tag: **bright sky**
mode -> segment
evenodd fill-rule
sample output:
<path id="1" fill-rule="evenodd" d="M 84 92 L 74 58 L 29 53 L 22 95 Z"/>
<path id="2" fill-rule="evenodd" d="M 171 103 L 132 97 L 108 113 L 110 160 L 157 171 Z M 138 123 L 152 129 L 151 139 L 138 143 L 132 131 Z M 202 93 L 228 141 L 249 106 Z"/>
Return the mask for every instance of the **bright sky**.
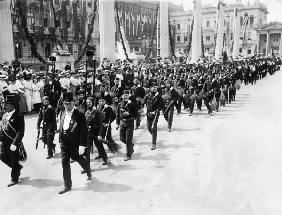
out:
<path id="1" fill-rule="evenodd" d="M 282 0 L 260 0 L 260 2 L 264 3 L 267 7 L 269 12 L 268 17 L 268 22 L 275 21 L 277 21 L 282 22 Z M 171 2 L 178 3 L 182 3 L 186 11 L 187 10 L 193 10 L 193 0 L 170 0 Z M 217 5 L 218 0 L 202 0 L 202 4 L 211 4 L 215 6 Z M 248 2 L 252 3 L 256 0 L 242 0 L 240 1 L 244 4 L 247 4 Z M 232 3 L 236 1 L 237 0 L 224 0 L 225 3 Z"/>

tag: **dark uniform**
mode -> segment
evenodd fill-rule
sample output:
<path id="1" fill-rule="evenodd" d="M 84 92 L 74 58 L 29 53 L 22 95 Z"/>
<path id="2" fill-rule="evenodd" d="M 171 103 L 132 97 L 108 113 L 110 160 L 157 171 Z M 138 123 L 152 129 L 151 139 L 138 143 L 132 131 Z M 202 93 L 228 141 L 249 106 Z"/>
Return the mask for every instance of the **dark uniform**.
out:
<path id="1" fill-rule="evenodd" d="M 43 122 L 42 134 L 43 142 L 47 147 L 48 155 L 47 159 L 50 159 L 52 156 L 53 158 L 53 153 L 55 150 L 55 144 L 53 144 L 55 133 L 56 129 L 57 131 L 56 114 L 55 109 L 50 105 L 43 105 L 40 110 L 38 119 L 37 124 L 37 128 L 39 131 L 41 122 Z M 43 96 L 43 102 L 46 98 L 46 100 L 49 100 L 49 98 L 45 96 L 44 98 Z"/>
<path id="2" fill-rule="evenodd" d="M 102 115 L 100 111 L 99 110 L 92 107 L 92 108 L 87 110 L 85 113 L 86 121 L 88 130 L 87 143 L 87 149 L 86 156 L 89 162 L 90 162 L 90 151 L 94 140 L 94 143 L 96 147 L 98 152 L 98 156 L 95 159 L 102 158 L 105 164 L 107 163 L 107 154 L 104 148 L 102 141 L 98 140 L 98 136 L 102 137 L 103 133 L 102 122 Z M 94 100 L 93 103 L 94 105 Z"/>
<path id="3" fill-rule="evenodd" d="M 165 119 L 168 123 L 168 127 L 169 131 L 171 131 L 172 123 L 173 119 L 174 107 L 177 103 L 178 98 L 178 94 L 174 88 L 172 87 L 170 88 L 166 88 L 166 93 L 162 96 L 164 103 L 164 117 Z"/>
<path id="4" fill-rule="evenodd" d="M 17 184 L 19 179 L 21 168 L 22 170 L 22 165 L 19 164 L 19 143 L 21 142 L 24 135 L 25 127 L 24 116 L 20 114 L 14 110 L 14 112 L 7 112 L 3 115 L 1 128 L 0 131 L 0 160 L 12 169 L 11 174 L 11 183 L 7 186 L 11 186 Z M 7 98 L 6 104 L 11 104 L 15 106 L 16 101 L 15 96 L 8 95 Z"/>
<path id="5" fill-rule="evenodd" d="M 144 103 L 146 104 L 147 108 L 147 128 L 150 133 L 151 133 L 152 137 L 152 150 L 156 149 L 157 133 L 157 125 L 160 114 L 160 112 L 163 108 L 163 102 L 161 94 L 158 92 L 152 92 L 152 91 L 144 97 Z"/>
<path id="6" fill-rule="evenodd" d="M 127 100 L 122 100 L 124 101 L 121 101 L 118 107 L 117 113 L 116 120 L 117 125 L 120 126 L 120 140 L 124 143 L 126 144 L 127 154 L 127 158 L 124 160 L 130 160 L 134 151 L 133 148 L 133 143 L 132 143 L 134 128 L 134 118 L 138 115 L 138 111 L 136 106 L 131 100 L 125 101 Z"/>

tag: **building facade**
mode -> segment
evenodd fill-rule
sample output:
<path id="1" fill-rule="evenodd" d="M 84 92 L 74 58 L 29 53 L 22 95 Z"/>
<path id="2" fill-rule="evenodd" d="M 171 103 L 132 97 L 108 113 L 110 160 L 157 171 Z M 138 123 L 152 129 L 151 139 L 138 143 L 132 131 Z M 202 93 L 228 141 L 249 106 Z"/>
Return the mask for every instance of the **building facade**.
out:
<path id="1" fill-rule="evenodd" d="M 275 55 L 282 55 L 282 23 L 280 22 L 271 22 L 269 23 L 261 26 L 257 28 L 258 37 L 258 41 L 257 45 L 258 49 L 258 53 L 265 56 Z"/>
<path id="2" fill-rule="evenodd" d="M 35 41 L 37 51 L 43 59 L 47 60 L 55 48 L 59 43 L 63 49 L 67 48 L 72 55 L 77 59 L 88 34 L 88 27 L 93 15 L 94 7 L 94 2 L 99 0 L 26 0 L 28 1 L 17 1 L 24 4 L 15 4 L 12 11 L 13 35 L 15 50 L 15 58 L 19 60 L 26 65 L 37 65 L 43 69 L 42 63 L 35 57 L 35 54 L 25 33 L 25 25 L 28 30 L 29 34 Z M 157 1 L 135 0 L 137 1 L 121 0 L 116 2 L 115 9 L 117 6 L 120 20 L 120 24 L 123 28 L 125 33 L 125 38 L 130 46 L 128 52 L 134 52 L 145 55 L 150 45 L 151 38 L 154 37 L 152 48 L 153 56 L 157 56 L 157 37 L 153 34 L 156 21 Z M 95 56 L 99 59 L 100 53 L 99 49 L 100 45 L 99 24 L 99 15 L 97 10 L 94 22 L 94 28 L 89 45 L 94 50 Z M 170 13 L 184 10 L 182 6 L 175 5 L 170 3 L 169 8 Z M 116 40 L 118 40 L 118 36 L 116 32 Z M 81 60 L 84 62 L 85 58 Z"/>
<path id="3" fill-rule="evenodd" d="M 261 26 L 267 23 L 267 16 L 268 12 L 266 6 L 259 2 L 260 1 L 256 1 L 252 4 L 245 5 L 240 3 L 226 5 L 224 9 L 224 51 L 225 49 L 229 55 L 232 51 L 233 41 L 233 28 L 234 12 L 236 8 L 239 10 L 240 22 L 240 47 L 239 52 L 241 56 L 247 56 L 256 54 L 257 50 L 257 46 L 258 36 L 256 29 Z M 215 47 L 217 23 L 217 7 L 209 5 L 202 5 L 202 23 L 203 41 L 204 51 L 205 55 L 213 55 Z M 190 11 L 182 13 L 174 13 L 170 15 L 171 23 L 174 23 L 176 26 L 176 38 L 175 42 L 176 52 L 186 53 L 189 42 L 191 31 L 192 33 L 193 11 Z M 248 22 L 244 26 L 246 14 L 248 18 Z"/>

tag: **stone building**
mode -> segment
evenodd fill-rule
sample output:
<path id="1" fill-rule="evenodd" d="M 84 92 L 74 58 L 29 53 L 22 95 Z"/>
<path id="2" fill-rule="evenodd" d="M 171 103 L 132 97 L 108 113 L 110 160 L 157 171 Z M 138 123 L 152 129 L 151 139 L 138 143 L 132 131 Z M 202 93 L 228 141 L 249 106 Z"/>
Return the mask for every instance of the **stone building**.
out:
<path id="1" fill-rule="evenodd" d="M 237 3 L 226 5 L 224 11 L 225 16 L 224 21 L 224 48 L 227 52 L 231 54 L 233 42 L 233 29 L 234 11 L 236 7 L 239 10 L 240 22 L 240 47 L 239 51 L 242 56 L 254 55 L 257 51 L 257 43 L 258 37 L 256 29 L 257 28 L 267 23 L 267 16 L 268 12 L 266 7 L 261 3 L 257 0 L 252 4 L 245 5 L 237 2 Z M 214 54 L 215 42 L 216 38 L 217 20 L 217 7 L 209 5 L 202 5 L 202 26 L 203 38 L 204 52 L 206 55 L 210 55 Z M 188 12 L 177 13 L 173 13 L 170 17 L 172 23 L 176 26 L 175 44 L 176 50 L 174 51 L 183 53 L 187 52 L 187 48 L 189 41 L 191 32 L 193 16 L 193 11 L 186 11 Z M 245 28 L 244 26 L 244 21 L 247 14 L 248 16 L 248 22 Z"/>
<path id="2" fill-rule="evenodd" d="M 282 55 L 282 23 L 280 22 L 271 22 L 269 23 L 261 26 L 257 28 L 258 38 L 259 38 L 257 43 L 258 51 L 259 54 L 267 56 L 272 55 Z"/>
<path id="3" fill-rule="evenodd" d="M 35 41 L 37 50 L 43 59 L 47 60 L 55 48 L 59 43 L 65 50 L 66 46 L 76 60 L 81 50 L 88 34 L 88 24 L 90 23 L 94 9 L 94 0 L 27 0 L 25 5 L 20 9 L 16 3 L 12 11 L 13 34 L 15 50 L 15 57 L 27 65 L 37 65 L 42 68 L 42 63 L 36 58 L 34 53 L 26 36 L 22 19 L 26 18 L 26 26 L 31 36 Z M 125 0 L 121 0 L 116 2 L 119 10 L 120 23 L 125 32 L 126 39 L 129 45 L 128 53 L 133 51 L 145 55 L 149 47 L 151 38 L 152 38 L 156 21 L 155 17 L 156 13 L 157 1 L 138 0 L 134 1 Z M 100 53 L 99 49 L 100 45 L 99 24 L 99 15 L 97 11 L 94 23 L 94 30 L 89 44 L 94 51 L 97 58 L 99 58 Z M 183 7 L 169 3 L 169 12 L 184 11 Z M 153 55 L 156 56 L 157 47 L 156 42 L 157 38 L 154 34 L 153 51 Z M 25 17 L 21 17 L 23 13 Z"/>

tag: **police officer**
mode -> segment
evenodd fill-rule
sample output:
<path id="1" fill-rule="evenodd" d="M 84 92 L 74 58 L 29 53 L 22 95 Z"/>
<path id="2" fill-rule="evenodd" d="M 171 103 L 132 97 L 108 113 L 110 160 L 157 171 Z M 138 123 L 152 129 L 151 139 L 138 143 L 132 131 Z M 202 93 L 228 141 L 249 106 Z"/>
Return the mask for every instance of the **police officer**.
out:
<path id="1" fill-rule="evenodd" d="M 129 99 L 129 91 L 125 90 L 123 97 L 123 99 L 118 106 L 116 120 L 117 126 L 120 126 L 120 140 L 124 143 L 126 144 L 126 152 L 127 150 L 126 158 L 123 160 L 127 161 L 131 159 L 132 159 L 132 155 L 134 151 L 132 142 L 134 129 L 134 118 L 138 115 L 138 111 L 136 105 L 130 100 Z"/>
<path id="2" fill-rule="evenodd" d="M 3 116 L 2 121 L 0 132 L 0 160 L 12 169 L 11 174 L 11 181 L 8 185 L 8 187 L 12 186 L 18 183 L 21 169 L 22 169 L 22 165 L 19 164 L 19 144 L 22 140 L 24 133 L 25 127 L 24 116 L 19 113 L 15 108 L 16 102 L 16 97 L 13 95 L 7 95 L 6 106 L 6 111 Z"/>
<path id="3" fill-rule="evenodd" d="M 151 150 L 155 150 L 156 149 L 157 133 L 157 125 L 160 114 L 160 112 L 163 108 L 163 100 L 160 92 L 158 92 L 157 85 L 157 83 L 152 83 L 151 88 L 150 86 L 150 91 L 144 98 L 143 103 L 146 104 L 147 110 L 147 128 L 150 133 L 151 133 L 152 137 L 152 143 Z"/>
<path id="4" fill-rule="evenodd" d="M 48 96 L 44 96 L 42 99 L 42 104 L 43 104 L 39 112 L 39 115 L 37 123 L 37 129 L 40 130 L 40 125 L 42 121 L 43 123 L 42 135 L 44 144 L 47 145 L 47 152 L 48 154 L 46 159 L 49 159 L 53 157 L 53 153 L 55 152 L 55 144 L 53 144 L 55 133 L 57 129 L 56 114 L 55 109 L 50 105 Z"/>

